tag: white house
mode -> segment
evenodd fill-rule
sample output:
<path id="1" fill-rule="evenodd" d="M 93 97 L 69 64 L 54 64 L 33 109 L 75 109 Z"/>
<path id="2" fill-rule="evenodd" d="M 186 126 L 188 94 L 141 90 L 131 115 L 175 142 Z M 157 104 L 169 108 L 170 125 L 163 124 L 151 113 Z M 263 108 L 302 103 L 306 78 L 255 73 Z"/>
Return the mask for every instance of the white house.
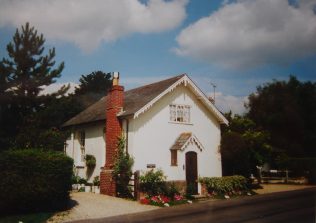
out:
<path id="1" fill-rule="evenodd" d="M 201 191 L 196 182 L 199 176 L 204 177 L 222 176 L 220 146 L 221 133 L 219 125 L 229 123 L 221 113 L 207 97 L 185 73 L 181 75 L 124 92 L 124 88 L 118 85 L 118 73 L 115 73 L 113 81 L 114 85 L 109 94 L 65 123 L 64 127 L 71 130 L 71 134 L 66 143 L 66 153 L 74 159 L 76 170 L 80 177 L 88 177 L 90 181 L 101 172 L 101 185 L 102 183 L 102 171 L 111 170 L 114 161 L 113 156 L 115 149 L 118 135 L 124 134 L 126 141 L 126 150 L 135 159 L 133 170 L 147 171 L 151 168 L 162 169 L 168 180 L 180 183 L 184 182 L 193 184 L 197 190 Z M 86 176 L 86 170 L 84 157 L 87 153 L 96 156 L 96 168 L 91 176 Z"/>

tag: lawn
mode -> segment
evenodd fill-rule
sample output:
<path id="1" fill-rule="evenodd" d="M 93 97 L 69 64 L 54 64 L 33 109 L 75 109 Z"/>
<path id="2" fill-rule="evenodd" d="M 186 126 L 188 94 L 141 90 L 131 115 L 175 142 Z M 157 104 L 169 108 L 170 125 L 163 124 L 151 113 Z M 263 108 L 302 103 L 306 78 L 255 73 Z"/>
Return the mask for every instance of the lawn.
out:
<path id="1" fill-rule="evenodd" d="M 38 213 L 29 214 L 19 215 L 14 215 L 10 216 L 0 217 L 0 223 L 17 223 L 21 222 L 26 223 L 38 223 L 45 222 L 55 213 L 53 212 L 42 212 Z"/>

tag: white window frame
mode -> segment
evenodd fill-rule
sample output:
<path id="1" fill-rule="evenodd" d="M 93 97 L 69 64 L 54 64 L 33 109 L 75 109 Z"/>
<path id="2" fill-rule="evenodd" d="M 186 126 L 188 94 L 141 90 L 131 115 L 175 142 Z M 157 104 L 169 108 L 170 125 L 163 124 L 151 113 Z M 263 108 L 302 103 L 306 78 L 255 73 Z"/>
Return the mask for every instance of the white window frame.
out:
<path id="1" fill-rule="evenodd" d="M 175 123 L 190 124 L 191 124 L 191 106 L 189 105 L 174 104 L 170 104 L 169 107 L 170 112 L 169 117 L 169 122 Z"/>

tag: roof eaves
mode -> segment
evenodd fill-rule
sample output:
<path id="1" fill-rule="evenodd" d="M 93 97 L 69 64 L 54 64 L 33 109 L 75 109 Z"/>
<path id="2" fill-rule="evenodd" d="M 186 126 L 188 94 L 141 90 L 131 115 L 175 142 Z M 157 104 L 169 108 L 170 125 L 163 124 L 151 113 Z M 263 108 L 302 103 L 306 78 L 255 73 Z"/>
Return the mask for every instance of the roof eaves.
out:
<path id="1" fill-rule="evenodd" d="M 228 121 L 225 117 L 215 106 L 212 102 L 210 102 L 206 95 L 201 91 L 197 85 L 187 76 L 188 80 L 187 81 L 190 85 L 195 93 L 197 94 L 197 98 L 203 103 L 205 104 L 207 108 L 211 110 L 214 114 L 215 116 L 221 124 L 225 124 L 228 125 Z"/>

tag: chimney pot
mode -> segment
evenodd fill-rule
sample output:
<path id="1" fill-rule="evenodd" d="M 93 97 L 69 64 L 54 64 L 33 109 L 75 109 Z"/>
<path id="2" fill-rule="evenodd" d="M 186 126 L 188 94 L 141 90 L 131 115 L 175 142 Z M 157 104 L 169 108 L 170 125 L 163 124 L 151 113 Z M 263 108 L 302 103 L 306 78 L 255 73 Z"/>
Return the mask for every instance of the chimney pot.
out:
<path id="1" fill-rule="evenodd" d="M 119 72 L 113 72 L 113 86 L 115 86 L 119 85 Z"/>

